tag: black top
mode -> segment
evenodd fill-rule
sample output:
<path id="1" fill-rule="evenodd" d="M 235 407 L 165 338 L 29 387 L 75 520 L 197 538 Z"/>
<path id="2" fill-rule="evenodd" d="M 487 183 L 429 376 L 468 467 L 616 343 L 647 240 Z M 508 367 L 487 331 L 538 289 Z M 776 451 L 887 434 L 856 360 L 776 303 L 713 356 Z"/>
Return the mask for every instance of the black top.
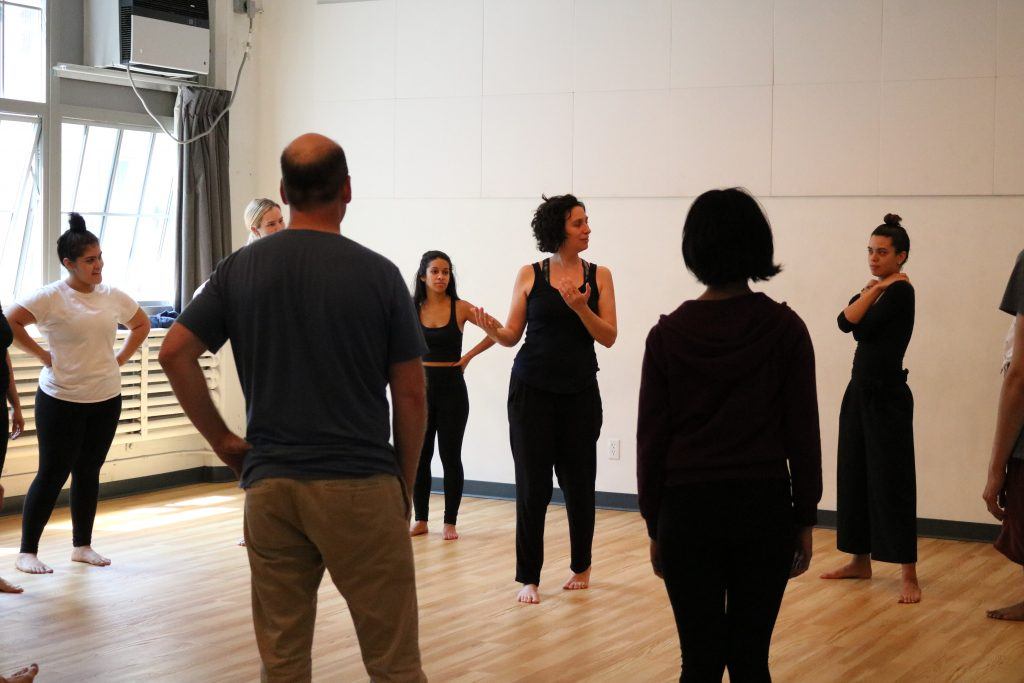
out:
<path id="1" fill-rule="evenodd" d="M 423 358 L 423 362 L 458 362 L 462 356 L 462 349 L 463 333 L 458 326 L 456 307 L 457 302 L 455 298 L 451 298 L 451 308 L 449 322 L 445 325 L 438 328 L 429 327 L 421 324 L 422 331 L 429 350 Z"/>
<path id="2" fill-rule="evenodd" d="M 721 300 L 690 300 L 660 320 L 648 335 L 642 368 L 637 429 L 638 504 L 652 538 L 657 534 L 658 516 L 665 487 L 691 483 L 730 480 L 790 480 L 795 523 L 800 526 L 815 525 L 822 490 L 821 453 L 813 346 L 805 324 L 795 312 L 759 292 Z"/>
<path id="3" fill-rule="evenodd" d="M 390 435 L 390 414 L 387 393 L 390 365 L 422 356 L 426 349 L 414 305 L 397 267 L 384 257 L 341 235 L 291 228 L 262 239 L 230 255 L 219 264 L 204 289 L 181 314 L 177 323 L 186 326 L 213 352 L 230 340 L 247 408 L 247 440 L 254 446 L 243 462 L 242 487 L 248 487 L 261 478 L 332 479 L 400 472 Z"/>
<path id="4" fill-rule="evenodd" d="M 565 302 L 560 292 L 549 283 L 549 258 L 539 264 L 533 264 L 534 283 L 527 300 L 526 339 L 513 362 L 512 375 L 522 382 L 539 389 L 555 393 L 577 393 L 595 384 L 598 367 L 593 338 L 577 315 Z M 586 284 L 590 285 L 589 307 L 594 313 L 598 312 L 599 293 L 596 278 L 597 265 L 583 262 L 584 284 L 579 291 L 583 294 Z"/>
<path id="5" fill-rule="evenodd" d="M 840 329 L 845 333 L 851 332 L 858 343 L 853 362 L 853 376 L 886 380 L 905 376 L 903 369 L 904 356 L 912 335 L 915 315 L 915 293 L 911 283 L 898 281 L 888 287 L 857 324 L 849 322 L 842 311 L 837 320 Z M 850 299 L 851 304 L 859 298 L 859 294 Z"/>
<path id="6" fill-rule="evenodd" d="M 1024 249 L 1019 254 L 1008 282 L 1000 306 L 1000 310 L 1014 316 L 1024 314 Z"/>

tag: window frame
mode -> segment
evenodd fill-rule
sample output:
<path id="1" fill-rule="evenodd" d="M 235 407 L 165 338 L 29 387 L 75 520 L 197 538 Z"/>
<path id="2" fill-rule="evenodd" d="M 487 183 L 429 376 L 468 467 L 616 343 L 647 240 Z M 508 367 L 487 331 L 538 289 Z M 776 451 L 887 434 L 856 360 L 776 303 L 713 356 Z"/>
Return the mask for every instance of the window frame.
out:
<path id="1" fill-rule="evenodd" d="M 139 223 L 142 218 L 156 216 L 148 214 L 116 212 L 109 211 L 116 178 L 116 164 L 124 131 L 136 131 L 153 134 L 147 157 L 145 174 L 137 205 L 140 209 L 144 199 L 146 184 L 150 174 L 156 140 L 163 133 L 146 115 L 69 106 L 64 106 L 57 127 L 59 132 L 56 145 L 61 146 L 64 124 L 102 127 L 115 128 L 117 132 L 113 158 L 102 212 L 87 212 L 82 215 L 103 217 L 97 236 L 103 243 L 108 217 L 135 217 L 135 225 L 132 231 L 132 245 L 129 251 L 129 259 L 134 251 Z M 168 196 L 160 240 L 162 245 L 169 236 L 175 238 L 176 216 L 172 210 L 178 192 L 176 187 Z M 57 209 L 58 231 L 64 231 L 59 219 L 65 213 L 62 203 L 63 180 L 60 167 L 57 171 L 58 183 L 52 189 Z M 174 306 L 172 286 L 171 298 L 167 300 L 139 300 L 140 306 L 147 309 L 160 310 Z M 86 132 L 77 177 L 80 177 L 88 133 Z M 158 116 L 165 125 L 173 125 L 173 121 Z M 77 187 L 70 203 L 73 210 L 77 194 Z M 58 159 L 63 160 L 60 152 Z"/>

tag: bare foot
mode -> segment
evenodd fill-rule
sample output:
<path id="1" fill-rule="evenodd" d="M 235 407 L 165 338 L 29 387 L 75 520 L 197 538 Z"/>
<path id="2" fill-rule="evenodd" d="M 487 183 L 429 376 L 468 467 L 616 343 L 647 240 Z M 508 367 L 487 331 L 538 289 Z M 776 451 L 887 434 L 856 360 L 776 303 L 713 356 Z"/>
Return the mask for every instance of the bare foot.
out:
<path id="1" fill-rule="evenodd" d="M 855 556 L 848 564 L 838 569 L 819 575 L 823 579 L 870 579 L 872 576 L 871 562 L 869 557 L 863 556 L 867 559 L 861 559 L 861 556 Z"/>
<path id="2" fill-rule="evenodd" d="M 42 574 L 53 573 L 53 570 L 39 560 L 36 554 L 32 553 L 20 553 L 16 560 L 15 567 L 20 571 L 31 574 Z"/>
<path id="3" fill-rule="evenodd" d="M 101 567 L 108 566 L 111 564 L 111 560 L 98 554 L 89 546 L 81 546 L 75 548 L 71 556 L 71 560 L 75 562 L 79 562 Z"/>
<path id="4" fill-rule="evenodd" d="M 456 530 L 456 525 L 447 523 L 443 525 L 443 533 L 442 531 L 443 540 L 455 540 L 459 538 L 459 534 Z"/>
<path id="5" fill-rule="evenodd" d="M 584 572 L 572 574 L 563 586 L 563 590 L 579 590 L 589 588 L 589 584 L 591 572 L 591 568 L 587 568 Z"/>
<path id="6" fill-rule="evenodd" d="M 915 563 L 901 564 L 902 584 L 901 593 L 898 602 L 901 604 L 915 604 L 920 602 L 922 594 L 917 575 Z"/>
<path id="7" fill-rule="evenodd" d="M 23 591 L 22 587 L 17 585 L 12 584 L 0 577 L 0 593 L 22 593 Z"/>
<path id="8" fill-rule="evenodd" d="M 914 579 L 903 579 L 902 584 L 901 593 L 898 602 L 901 604 L 913 604 L 921 602 L 922 592 L 920 586 L 916 578 Z"/>
<path id="9" fill-rule="evenodd" d="M 525 584 L 523 588 L 517 593 L 516 599 L 518 603 L 533 604 L 540 604 L 540 599 L 537 585 L 533 584 Z"/>
<path id="10" fill-rule="evenodd" d="M 424 534 L 428 533 L 428 526 L 427 521 L 423 520 L 418 520 L 413 523 L 410 529 L 410 536 L 413 537 Z"/>
<path id="11" fill-rule="evenodd" d="M 1016 604 L 1006 607 L 986 611 L 986 616 L 993 619 L 1017 621 L 1024 621 L 1024 601 Z"/>
<path id="12" fill-rule="evenodd" d="M 237 546 L 241 547 L 245 547 L 246 546 L 246 542 L 244 538 L 242 538 L 237 541 Z"/>
<path id="13" fill-rule="evenodd" d="M 37 664 L 33 664 L 30 666 L 22 669 L 14 673 L 7 677 L 0 676 L 0 683 L 29 683 L 34 680 L 39 670 Z"/>

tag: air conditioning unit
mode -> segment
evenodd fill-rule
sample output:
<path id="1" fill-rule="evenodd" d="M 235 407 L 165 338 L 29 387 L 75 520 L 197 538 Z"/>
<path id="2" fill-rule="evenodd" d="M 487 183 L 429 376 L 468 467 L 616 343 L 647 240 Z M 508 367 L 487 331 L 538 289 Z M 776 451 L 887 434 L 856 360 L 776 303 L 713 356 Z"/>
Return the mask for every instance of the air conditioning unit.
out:
<path id="1" fill-rule="evenodd" d="M 123 69 L 130 65 L 133 71 L 175 76 L 208 74 L 210 57 L 210 29 L 208 0 L 85 0 L 84 45 L 86 64 L 92 66 Z"/>

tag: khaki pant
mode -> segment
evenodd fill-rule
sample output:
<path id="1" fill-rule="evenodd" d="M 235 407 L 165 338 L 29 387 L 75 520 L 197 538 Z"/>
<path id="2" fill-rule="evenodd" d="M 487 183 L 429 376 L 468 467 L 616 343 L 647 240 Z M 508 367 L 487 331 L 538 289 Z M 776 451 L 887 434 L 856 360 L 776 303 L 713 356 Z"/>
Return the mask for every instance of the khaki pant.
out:
<path id="1" fill-rule="evenodd" d="M 294 683 L 311 680 L 312 665 L 311 652 L 319 587 L 325 568 L 349 607 L 364 662 L 372 681 L 426 681 L 421 668 L 418 640 L 418 618 L 413 556 L 408 531 L 409 507 L 398 478 L 386 474 L 365 478 L 310 480 L 274 478 L 260 480 L 247 490 L 245 504 L 245 536 L 251 570 L 252 608 L 257 642 L 263 665 L 262 681 Z"/>

